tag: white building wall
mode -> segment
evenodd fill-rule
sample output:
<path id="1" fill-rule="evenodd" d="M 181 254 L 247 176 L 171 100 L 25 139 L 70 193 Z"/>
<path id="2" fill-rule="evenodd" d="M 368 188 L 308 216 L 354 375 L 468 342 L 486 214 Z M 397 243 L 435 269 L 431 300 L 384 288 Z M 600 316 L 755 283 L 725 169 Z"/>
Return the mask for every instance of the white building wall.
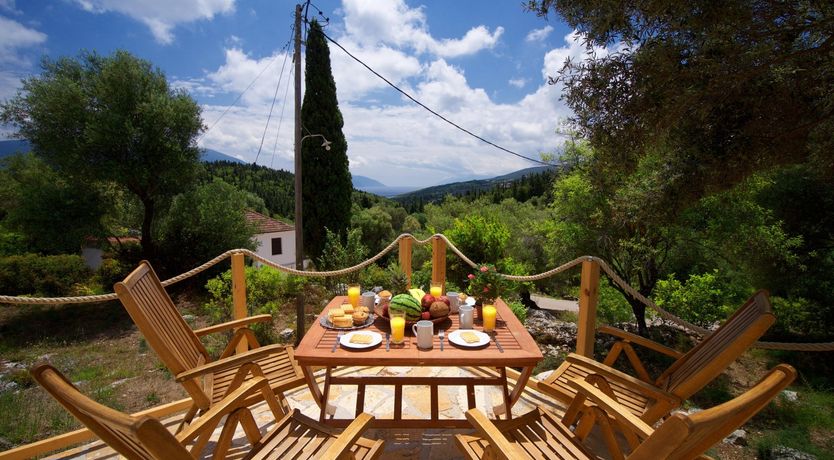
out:
<path id="1" fill-rule="evenodd" d="M 257 254 L 271 261 L 281 265 L 294 267 L 295 263 L 295 234 L 293 230 L 286 232 L 275 232 L 255 235 L 255 238 L 258 243 Z M 278 255 L 272 255 L 272 238 L 282 238 L 282 254 Z M 261 265 L 256 262 L 256 266 Z"/>

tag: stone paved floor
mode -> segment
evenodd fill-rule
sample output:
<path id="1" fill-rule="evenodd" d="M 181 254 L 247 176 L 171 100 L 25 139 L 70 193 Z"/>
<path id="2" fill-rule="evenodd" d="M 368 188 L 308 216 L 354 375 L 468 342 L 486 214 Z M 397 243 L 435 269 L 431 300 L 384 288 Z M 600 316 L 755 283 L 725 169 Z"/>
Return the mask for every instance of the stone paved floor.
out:
<path id="1" fill-rule="evenodd" d="M 471 433 L 473 430 L 429 429 L 390 429 L 381 428 L 366 430 L 365 437 L 386 440 L 384 459 L 457 459 L 462 458 L 455 446 L 454 437 L 455 433 Z M 338 374 L 425 376 L 471 376 L 473 371 L 459 368 L 401 367 L 353 367 L 339 370 Z M 463 418 L 466 405 L 466 393 L 463 387 L 441 386 L 438 392 L 440 418 Z M 428 387 L 404 387 L 403 396 L 403 418 L 430 418 Z M 393 387 L 366 387 L 365 411 L 380 418 L 391 418 L 393 414 Z M 330 403 L 336 406 L 336 418 L 353 418 L 356 400 L 356 386 L 334 386 L 331 390 Z M 103 459 L 118 458 L 113 451 L 100 443 L 96 442 L 49 457 L 56 459 Z M 549 407 L 559 414 L 564 408 L 528 388 L 513 409 L 513 415 L 522 415 L 537 406 Z M 287 395 L 292 408 L 297 408 L 306 415 L 317 419 L 319 412 L 308 389 L 304 386 Z M 493 419 L 492 407 L 503 402 L 499 387 L 476 387 L 476 406 Z M 262 404 L 255 407 L 255 417 L 263 432 L 267 431 L 274 421 L 270 412 Z M 243 446 L 248 444 L 243 433 L 239 428 L 234 443 Z M 176 417 L 166 421 L 171 430 L 176 427 Z"/>

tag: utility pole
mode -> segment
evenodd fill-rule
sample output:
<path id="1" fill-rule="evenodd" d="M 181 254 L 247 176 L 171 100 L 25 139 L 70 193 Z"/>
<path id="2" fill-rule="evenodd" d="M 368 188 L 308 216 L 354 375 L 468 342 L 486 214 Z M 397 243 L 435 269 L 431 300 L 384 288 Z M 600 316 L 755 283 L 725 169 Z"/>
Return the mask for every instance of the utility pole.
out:
<path id="1" fill-rule="evenodd" d="M 295 185 L 295 240 L 296 270 L 304 270 L 303 263 L 304 258 L 303 249 L 302 194 L 302 172 L 301 149 L 302 135 L 301 106 L 302 102 L 301 97 L 301 23 L 302 5 L 296 5 L 295 18 L 294 60 L 295 68 L 295 113 L 294 156 L 295 167 L 294 171 Z M 298 345 L 305 331 L 305 317 L 304 294 L 301 290 L 296 297 L 297 320 L 295 344 Z"/>

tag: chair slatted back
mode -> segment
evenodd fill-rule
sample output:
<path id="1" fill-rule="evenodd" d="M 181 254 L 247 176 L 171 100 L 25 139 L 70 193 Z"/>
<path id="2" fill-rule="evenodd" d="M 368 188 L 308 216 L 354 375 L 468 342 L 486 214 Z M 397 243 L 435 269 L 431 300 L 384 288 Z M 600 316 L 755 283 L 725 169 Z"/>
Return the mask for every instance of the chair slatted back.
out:
<path id="1" fill-rule="evenodd" d="M 103 441 L 128 459 L 147 460 L 192 460 L 192 456 L 159 421 L 150 417 L 133 417 L 102 405 L 80 393 L 63 375 L 50 365 L 40 364 L 30 371 L 36 381 L 65 408 Z"/>
<path id="2" fill-rule="evenodd" d="M 687 399 L 720 374 L 747 349 L 754 344 L 775 321 L 766 290 L 761 290 L 757 292 L 722 325 L 669 367 L 657 380 L 657 386 L 683 399 Z"/>
<path id="3" fill-rule="evenodd" d="M 675 414 L 667 420 L 629 456 L 627 460 L 645 460 L 661 458 L 669 460 L 687 460 L 696 458 L 709 448 L 718 443 L 762 409 L 796 378 L 796 371 L 790 365 L 780 364 L 773 369 L 756 385 L 741 395 L 725 403 L 691 415 Z"/>
<path id="4" fill-rule="evenodd" d="M 137 268 L 126 277 L 124 281 L 116 283 L 115 290 L 120 300 L 151 347 L 170 371 L 175 375 L 203 364 L 209 361 L 208 354 L 201 342 L 182 317 L 151 266 L 147 261 L 142 261 Z M 207 407 L 209 402 L 202 389 L 194 381 L 182 383 L 186 390 L 200 407 Z"/>

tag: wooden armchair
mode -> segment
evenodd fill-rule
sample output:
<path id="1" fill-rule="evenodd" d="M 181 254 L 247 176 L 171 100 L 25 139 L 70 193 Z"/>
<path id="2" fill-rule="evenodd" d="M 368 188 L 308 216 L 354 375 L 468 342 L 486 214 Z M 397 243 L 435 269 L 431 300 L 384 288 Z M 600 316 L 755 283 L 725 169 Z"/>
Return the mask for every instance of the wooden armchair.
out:
<path id="1" fill-rule="evenodd" d="M 720 374 L 762 335 L 775 321 L 766 291 L 758 291 L 722 325 L 685 354 L 670 349 L 638 336 L 618 330 L 619 335 L 626 338 L 625 345 L 616 346 L 612 351 L 624 350 L 628 356 L 635 354 L 630 344 L 643 345 L 678 359 L 657 378 L 652 382 L 641 365 L 637 372 L 643 378 L 636 378 L 608 366 L 616 359 L 616 355 L 601 363 L 580 355 L 572 354 L 546 379 L 538 384 L 538 389 L 566 403 L 570 403 L 576 395 L 575 388 L 568 382 L 574 378 L 582 379 L 594 373 L 604 378 L 609 395 L 646 423 L 652 424 L 666 415 Z M 566 415 L 576 415 L 575 411 Z"/>
<path id="2" fill-rule="evenodd" d="M 278 397 L 284 412 L 290 411 L 282 392 L 306 384 L 302 371 L 294 360 L 292 347 L 280 345 L 260 346 L 251 330 L 245 326 L 255 323 L 271 321 L 271 315 L 259 315 L 236 320 L 198 330 L 192 331 L 180 314 L 149 263 L 145 260 L 121 282 L 115 284 L 115 290 L 123 305 L 151 347 L 193 400 L 193 405 L 183 420 L 183 426 L 191 421 L 198 411 L 206 411 L 244 381 L 257 375 L 265 377 Z M 231 330 L 236 330 L 219 359 L 212 361 L 200 340 L 200 336 Z M 251 349 L 245 353 L 234 354 L 236 346 L 243 341 Z M 256 367 L 245 373 L 237 373 L 241 366 L 252 362 Z M 252 404 L 261 398 L 257 394 L 253 394 Z"/>
<path id="3" fill-rule="evenodd" d="M 41 364 L 30 370 L 35 380 L 73 415 L 111 447 L 128 459 L 155 460 L 190 460 L 201 458 L 201 454 L 223 417 L 227 417 L 215 446 L 212 459 L 225 459 L 236 428 L 240 424 L 253 447 L 244 458 L 249 459 L 319 458 L 326 459 L 373 459 L 380 456 L 384 441 L 374 441 L 359 437 L 374 417 L 363 413 L 347 427 L 341 435 L 298 412 L 283 415 L 267 380 L 261 376 L 253 378 L 233 391 L 207 411 L 197 421 L 175 435 L 170 432 L 156 419 L 148 416 L 134 417 L 106 407 L 81 394 L 62 374 L 48 364 Z M 247 400 L 256 394 L 265 399 L 277 421 L 276 426 L 262 436 L 247 406 Z"/>
<path id="4" fill-rule="evenodd" d="M 588 382 L 576 379 L 569 380 L 569 384 L 581 398 L 586 398 L 595 404 L 585 409 L 593 416 L 601 420 L 612 418 L 628 429 L 631 447 L 630 453 L 623 453 L 610 426 L 605 423 L 599 425 L 612 459 L 645 460 L 679 460 L 705 458 L 702 454 L 710 447 L 719 442 L 759 411 L 795 379 L 796 371 L 788 365 L 778 365 L 756 385 L 743 394 L 721 405 L 690 415 L 678 413 L 670 416 L 656 430 L 634 415 L 631 411 Z M 587 433 L 587 426 L 582 422 L 572 432 L 565 423 L 546 410 L 538 409 L 513 420 L 491 421 L 475 408 L 466 412 L 467 419 L 475 426 L 478 436 L 456 435 L 457 446 L 471 459 L 506 459 L 511 460 L 548 458 L 569 459 L 595 459 L 600 458 L 582 442 Z"/>

